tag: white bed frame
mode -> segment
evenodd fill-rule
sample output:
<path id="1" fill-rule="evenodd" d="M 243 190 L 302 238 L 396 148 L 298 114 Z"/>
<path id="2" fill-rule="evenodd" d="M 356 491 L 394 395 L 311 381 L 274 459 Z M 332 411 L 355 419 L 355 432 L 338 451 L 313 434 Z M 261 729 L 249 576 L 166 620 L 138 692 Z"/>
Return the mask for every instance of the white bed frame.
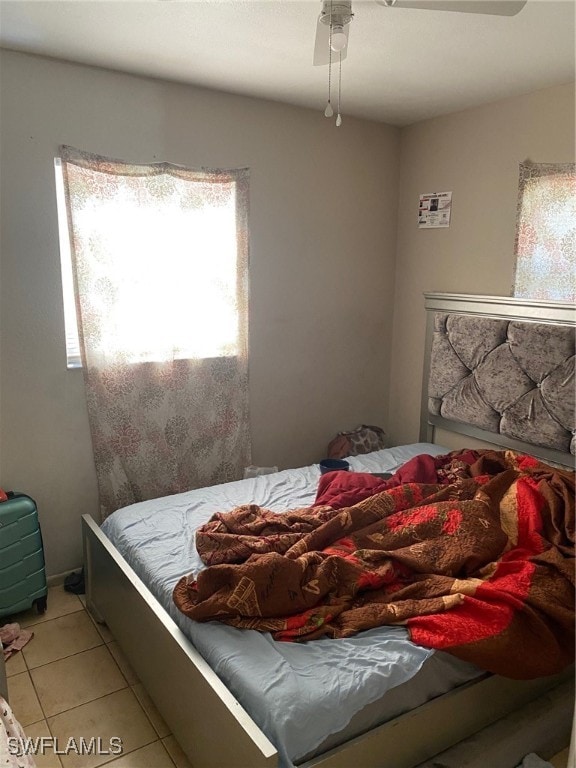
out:
<path id="1" fill-rule="evenodd" d="M 213 671 L 114 547 L 90 516 L 84 515 L 82 520 L 88 608 L 97 620 L 106 623 L 175 736 L 195 768 L 267 768 L 278 765 L 278 751 Z M 412 768 L 538 697 L 573 676 L 569 672 L 555 677 L 530 681 L 516 681 L 489 675 L 458 688 L 302 764 L 302 768 L 351 768 Z M 525 307 L 537 304 L 504 299 L 426 294 L 428 308 L 451 312 L 458 303 L 468 311 L 482 311 L 498 316 L 527 318 Z M 537 320 L 574 324 L 574 314 L 565 310 L 559 318 L 556 305 L 538 304 Z M 428 421 L 424 419 L 422 439 L 431 439 Z"/>

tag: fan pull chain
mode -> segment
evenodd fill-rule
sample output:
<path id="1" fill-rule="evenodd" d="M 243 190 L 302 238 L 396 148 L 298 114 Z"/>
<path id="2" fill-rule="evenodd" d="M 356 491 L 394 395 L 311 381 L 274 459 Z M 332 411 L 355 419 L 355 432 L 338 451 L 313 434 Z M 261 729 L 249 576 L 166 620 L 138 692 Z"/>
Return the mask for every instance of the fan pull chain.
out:
<path id="1" fill-rule="evenodd" d="M 332 1 L 330 4 L 329 34 L 329 55 L 328 98 L 327 105 L 325 109 L 324 115 L 328 118 L 332 117 L 334 113 L 331 103 L 331 80 L 332 58 Z"/>
<path id="2" fill-rule="evenodd" d="M 340 52 L 339 57 L 339 73 L 338 94 L 337 115 L 336 122 L 336 126 L 340 127 L 342 123 L 342 118 L 340 109 L 341 99 L 341 87 L 342 65 L 342 52 Z"/>

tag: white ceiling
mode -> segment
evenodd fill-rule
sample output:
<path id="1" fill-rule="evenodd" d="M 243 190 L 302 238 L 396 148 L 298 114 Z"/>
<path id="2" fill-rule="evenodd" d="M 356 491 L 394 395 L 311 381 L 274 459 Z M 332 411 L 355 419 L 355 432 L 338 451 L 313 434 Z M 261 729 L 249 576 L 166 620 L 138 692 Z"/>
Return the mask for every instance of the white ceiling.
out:
<path id="1" fill-rule="evenodd" d="M 327 93 L 328 68 L 312 66 L 316 21 L 322 4 L 315 0 L 0 0 L 0 46 L 137 74 L 204 86 L 324 110 Z M 401 125 L 573 80 L 575 76 L 575 0 L 530 0 L 518 16 L 508 17 L 383 7 L 370 0 L 353 1 L 354 18 L 351 24 L 348 56 L 342 66 L 342 113 Z"/>

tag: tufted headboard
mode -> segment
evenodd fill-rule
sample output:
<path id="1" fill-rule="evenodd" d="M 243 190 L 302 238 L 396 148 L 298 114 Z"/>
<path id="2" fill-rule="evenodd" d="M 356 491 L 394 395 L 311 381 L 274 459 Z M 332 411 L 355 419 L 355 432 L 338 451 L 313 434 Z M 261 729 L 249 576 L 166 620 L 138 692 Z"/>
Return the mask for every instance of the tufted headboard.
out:
<path id="1" fill-rule="evenodd" d="M 565 304 L 482 296 L 428 293 L 425 297 L 428 320 L 422 411 L 421 439 L 432 440 L 435 426 L 498 445 L 530 453 L 546 460 L 573 466 L 576 453 L 575 356 L 576 332 L 576 308 Z"/>

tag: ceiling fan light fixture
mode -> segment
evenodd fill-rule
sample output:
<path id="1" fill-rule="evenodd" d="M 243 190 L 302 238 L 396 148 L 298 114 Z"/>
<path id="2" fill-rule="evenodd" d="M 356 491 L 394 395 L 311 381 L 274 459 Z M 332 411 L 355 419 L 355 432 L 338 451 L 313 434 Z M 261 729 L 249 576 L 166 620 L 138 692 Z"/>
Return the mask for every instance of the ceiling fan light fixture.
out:
<path id="1" fill-rule="evenodd" d="M 351 0 L 323 0 L 322 8 L 320 16 L 320 20 L 323 24 L 333 26 L 338 25 L 343 27 L 350 23 L 354 16 L 352 9 L 352 5 Z"/>
<path id="2" fill-rule="evenodd" d="M 330 45 L 333 51 L 337 53 L 342 51 L 346 48 L 347 42 L 347 36 L 342 25 L 333 25 L 331 33 Z"/>
<path id="3" fill-rule="evenodd" d="M 338 97 L 336 126 L 340 127 L 342 120 L 340 106 L 342 67 L 342 61 L 347 57 L 349 26 L 354 16 L 352 9 L 352 0 L 321 0 L 321 9 L 317 23 L 313 62 L 315 66 L 328 64 L 328 95 L 324 115 L 329 118 L 334 116 L 334 109 L 332 105 L 332 65 L 336 54 L 338 65 Z M 454 11 L 464 13 L 504 16 L 515 16 L 527 4 L 528 0 L 374 0 L 379 6 L 438 11 Z"/>
<path id="4" fill-rule="evenodd" d="M 334 111 L 331 101 L 332 70 L 333 54 L 337 54 L 339 67 L 338 74 L 338 98 L 336 126 L 341 127 L 342 119 L 340 107 L 341 101 L 342 58 L 345 57 L 348 40 L 348 26 L 354 17 L 351 0 L 323 0 L 321 12 L 318 23 L 318 30 L 323 25 L 328 26 L 328 98 L 324 113 L 325 117 L 330 118 L 334 116 Z M 317 33 L 317 46 L 319 38 Z"/>

